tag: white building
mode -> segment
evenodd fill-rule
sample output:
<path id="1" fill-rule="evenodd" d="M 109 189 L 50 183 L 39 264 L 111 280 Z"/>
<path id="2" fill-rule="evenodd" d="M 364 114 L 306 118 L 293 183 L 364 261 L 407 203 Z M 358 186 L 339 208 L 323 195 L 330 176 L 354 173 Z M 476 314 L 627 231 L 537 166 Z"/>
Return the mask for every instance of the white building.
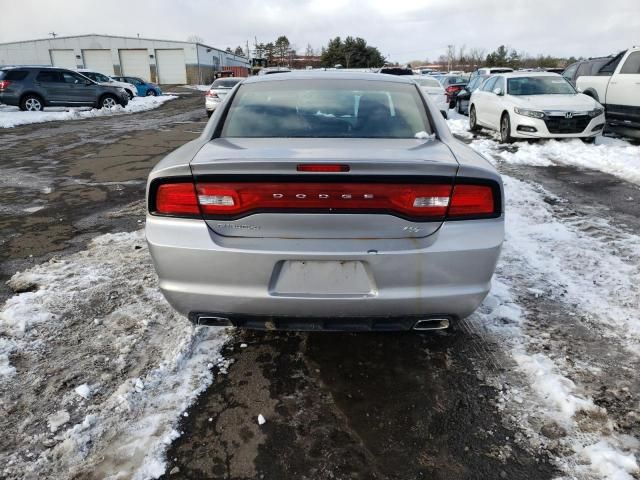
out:
<path id="1" fill-rule="evenodd" d="M 60 37 L 0 44 L 0 65 L 52 65 L 71 69 L 90 68 L 105 74 L 134 76 L 161 84 L 207 84 L 213 80 L 215 72 L 238 67 L 250 69 L 250 61 L 243 57 L 201 43 L 92 34 L 87 35 Z"/>

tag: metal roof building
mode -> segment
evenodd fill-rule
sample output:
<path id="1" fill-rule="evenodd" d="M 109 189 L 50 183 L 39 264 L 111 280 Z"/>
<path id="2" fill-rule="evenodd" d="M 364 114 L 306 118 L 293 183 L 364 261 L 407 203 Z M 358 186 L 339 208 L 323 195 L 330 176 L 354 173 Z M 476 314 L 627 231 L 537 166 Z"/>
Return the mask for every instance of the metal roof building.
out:
<path id="1" fill-rule="evenodd" d="M 243 67 L 250 68 L 250 62 L 247 58 L 196 42 L 165 40 L 93 34 L 32 40 L 0 44 L 0 65 L 52 65 L 71 69 L 90 68 L 108 75 L 122 75 L 133 76 L 161 84 L 207 84 L 213 80 L 215 72 L 221 71 L 228 67 Z"/>

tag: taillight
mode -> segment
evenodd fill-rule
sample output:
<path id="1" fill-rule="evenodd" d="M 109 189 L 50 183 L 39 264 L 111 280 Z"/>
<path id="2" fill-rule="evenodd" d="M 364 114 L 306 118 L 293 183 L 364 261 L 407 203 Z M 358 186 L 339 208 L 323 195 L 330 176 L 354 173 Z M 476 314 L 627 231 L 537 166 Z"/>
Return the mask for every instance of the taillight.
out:
<path id="1" fill-rule="evenodd" d="M 238 218 L 257 213 L 372 213 L 389 214 L 419 221 L 441 221 L 447 218 L 485 218 L 500 215 L 499 198 L 495 197 L 496 188 L 490 185 L 458 184 L 453 187 L 449 184 L 412 184 L 321 182 L 198 182 L 195 186 L 190 182 L 178 183 L 162 183 L 156 189 L 150 207 L 151 213 L 164 215 L 193 217 L 203 215 L 207 218 L 224 219 Z"/>
<path id="2" fill-rule="evenodd" d="M 446 87 L 446 91 L 449 93 L 453 93 L 462 89 L 462 87 L 460 86 L 452 86 L 454 85 Z"/>
<path id="3" fill-rule="evenodd" d="M 459 184 L 454 187 L 449 209 L 447 217 L 480 216 L 494 214 L 497 207 L 494 197 L 494 191 L 492 187 L 485 185 L 471 185 Z"/>
<path id="4" fill-rule="evenodd" d="M 217 93 L 211 90 L 210 90 L 206 92 L 205 96 L 214 98 L 218 98 L 218 97 Z"/>
<path id="5" fill-rule="evenodd" d="M 178 216 L 185 215 L 192 216 L 200 213 L 198 201 L 194 187 L 192 183 L 167 183 L 158 186 L 155 197 L 155 205 L 154 212 L 165 215 L 174 215 Z"/>
<path id="6" fill-rule="evenodd" d="M 8 88 L 11 82 L 7 80 L 0 80 L 0 90 L 2 90 Z"/>

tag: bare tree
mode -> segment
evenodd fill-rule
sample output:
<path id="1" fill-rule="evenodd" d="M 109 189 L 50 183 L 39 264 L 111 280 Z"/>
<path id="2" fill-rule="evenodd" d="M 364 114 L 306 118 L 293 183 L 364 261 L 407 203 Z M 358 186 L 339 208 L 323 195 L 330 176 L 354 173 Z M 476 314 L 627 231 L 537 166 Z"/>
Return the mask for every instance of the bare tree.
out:
<path id="1" fill-rule="evenodd" d="M 204 43 L 204 39 L 198 35 L 194 34 L 187 37 L 187 42 L 198 43 Z"/>
<path id="2" fill-rule="evenodd" d="M 448 45 L 447 48 L 447 52 L 446 56 L 447 62 L 447 70 L 450 71 L 452 70 L 452 64 L 454 63 L 456 54 L 456 49 L 455 45 Z"/>
<path id="3" fill-rule="evenodd" d="M 467 58 L 465 54 L 466 54 L 466 45 L 463 44 L 458 50 L 457 61 L 457 68 L 459 69 L 466 70 Z"/>
<path id="4" fill-rule="evenodd" d="M 315 55 L 314 49 L 313 48 L 310 43 L 308 43 L 305 52 L 305 56 L 310 57 Z"/>

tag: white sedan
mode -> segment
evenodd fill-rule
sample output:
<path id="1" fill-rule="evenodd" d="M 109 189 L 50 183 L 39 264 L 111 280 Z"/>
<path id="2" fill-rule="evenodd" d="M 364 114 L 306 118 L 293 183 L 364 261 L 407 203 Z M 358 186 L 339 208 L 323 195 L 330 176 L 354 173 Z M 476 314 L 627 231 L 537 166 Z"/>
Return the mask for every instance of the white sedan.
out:
<path id="1" fill-rule="evenodd" d="M 444 88 L 436 78 L 431 76 L 417 76 L 413 78 L 418 85 L 419 85 L 424 94 L 428 96 L 437 106 L 445 118 L 447 118 L 447 114 L 449 107 L 449 101 L 448 103 L 446 92 Z"/>
<path id="2" fill-rule="evenodd" d="M 581 138 L 587 141 L 593 141 L 597 135 L 602 133 L 605 123 L 604 108 L 591 97 L 577 92 L 574 87 L 560 75 L 546 72 L 524 72 L 493 75 L 478 89 L 474 91 L 470 99 L 469 116 L 471 130 L 478 130 L 483 127 L 500 132 L 501 141 L 505 144 L 517 138 Z"/>
<path id="3" fill-rule="evenodd" d="M 110 77 L 104 74 L 88 69 L 78 69 L 78 72 L 90 79 L 102 85 L 115 86 L 124 89 L 128 96 L 130 100 L 134 97 L 138 95 L 136 87 L 132 84 L 124 82 L 117 81 Z"/>

